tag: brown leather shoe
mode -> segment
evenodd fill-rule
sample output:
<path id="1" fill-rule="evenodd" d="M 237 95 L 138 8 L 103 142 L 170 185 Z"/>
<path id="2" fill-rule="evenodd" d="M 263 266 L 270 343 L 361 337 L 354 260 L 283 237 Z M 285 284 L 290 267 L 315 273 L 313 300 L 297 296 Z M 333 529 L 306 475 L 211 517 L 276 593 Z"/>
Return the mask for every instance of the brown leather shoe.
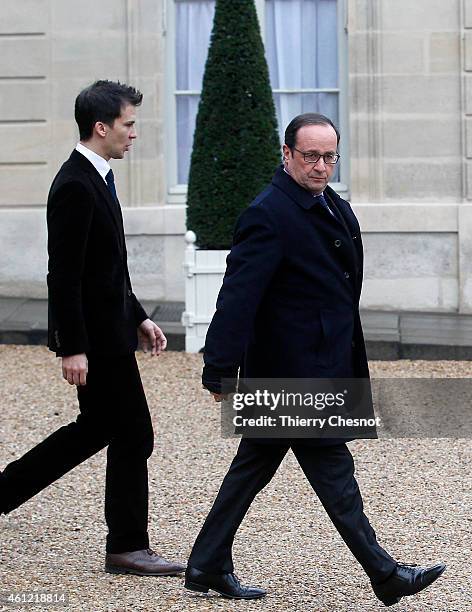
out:
<path id="1" fill-rule="evenodd" d="M 106 553 L 105 564 L 105 570 L 107 573 L 120 574 L 130 574 L 142 576 L 177 576 L 185 570 L 185 565 L 178 563 L 169 561 L 158 555 L 152 549 L 145 549 L 136 551 L 116 554 L 110 553 Z"/>

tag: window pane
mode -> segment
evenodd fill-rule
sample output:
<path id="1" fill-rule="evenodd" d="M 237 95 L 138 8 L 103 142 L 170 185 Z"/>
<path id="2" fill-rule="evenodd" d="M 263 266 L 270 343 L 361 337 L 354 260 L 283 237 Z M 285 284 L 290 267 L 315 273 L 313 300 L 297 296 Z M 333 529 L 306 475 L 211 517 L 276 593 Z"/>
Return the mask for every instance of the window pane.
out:
<path id="1" fill-rule="evenodd" d="M 302 89 L 338 89 L 338 45 L 337 0 L 265 0 L 266 53 L 273 90 L 300 90 L 295 93 L 274 93 L 280 140 L 283 142 L 285 128 L 295 115 L 308 112 L 317 112 L 328 116 L 335 124 L 339 126 L 339 93 L 301 93 Z M 332 178 L 332 183 L 340 180 L 340 164 Z"/>
<path id="2" fill-rule="evenodd" d="M 265 39 L 266 53 L 273 89 L 297 89 L 338 88 L 337 0 L 265 0 Z M 176 22 L 176 91 L 200 91 L 214 16 L 215 0 L 175 0 Z M 330 117 L 335 123 L 339 124 L 338 93 L 317 94 L 299 92 L 288 94 L 274 93 L 281 142 L 284 128 L 295 115 L 305 112 L 320 112 Z M 196 115 L 198 110 L 199 95 L 176 95 L 177 133 L 177 177 L 180 184 L 187 184 Z M 334 178 L 339 181 L 338 170 Z"/>
<path id="3" fill-rule="evenodd" d="M 273 89 L 338 88 L 337 20 L 337 0 L 266 0 L 266 52 Z"/>
<path id="4" fill-rule="evenodd" d="M 179 184 L 187 184 L 190 166 L 191 155 L 196 118 L 200 96 L 194 95 L 192 96 L 177 96 L 177 146 L 178 174 L 177 178 Z"/>
<path id="5" fill-rule="evenodd" d="M 215 0 L 176 0 L 176 84 L 177 90 L 200 90 L 201 88 L 205 64 L 208 52 L 209 43 L 213 21 Z"/>
<path id="6" fill-rule="evenodd" d="M 338 102 L 339 98 L 337 93 L 312 93 L 306 94 L 302 93 L 284 94 L 276 94 L 274 96 L 277 116 L 279 119 L 279 131 L 281 142 L 284 142 L 284 130 L 286 126 L 292 118 L 300 114 L 308 112 L 317 112 L 328 116 L 336 125 L 340 125 L 338 119 L 339 115 Z M 339 172 L 340 168 L 340 161 L 330 182 L 336 182 L 340 180 Z M 280 120 L 281 116 L 289 118 L 283 124 Z"/>
<path id="7" fill-rule="evenodd" d="M 308 112 L 316 112 L 324 114 L 330 118 L 338 126 L 338 94 L 334 93 L 293 93 L 287 94 L 275 93 L 274 98 L 277 114 L 280 118 L 285 116 L 289 118 L 288 122 L 297 115 Z"/>
<path id="8" fill-rule="evenodd" d="M 176 83 L 177 91 L 195 90 L 200 92 L 213 22 L 215 0 L 176 0 Z M 177 179 L 179 184 L 187 184 L 188 176 L 195 123 L 199 100 L 199 95 L 176 95 L 177 137 Z"/>

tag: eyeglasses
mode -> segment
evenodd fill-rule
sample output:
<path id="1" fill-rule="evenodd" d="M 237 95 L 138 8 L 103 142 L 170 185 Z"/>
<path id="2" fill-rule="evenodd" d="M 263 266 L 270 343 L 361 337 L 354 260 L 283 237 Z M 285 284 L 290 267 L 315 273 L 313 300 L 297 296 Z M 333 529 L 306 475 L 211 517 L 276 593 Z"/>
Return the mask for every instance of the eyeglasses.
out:
<path id="1" fill-rule="evenodd" d="M 314 152 L 305 152 L 300 150 L 295 147 L 292 147 L 298 152 L 303 155 L 304 161 L 306 163 L 317 163 L 322 157 L 325 164 L 330 164 L 332 165 L 337 163 L 340 157 L 340 155 L 336 153 L 327 153 L 322 155 Z"/>

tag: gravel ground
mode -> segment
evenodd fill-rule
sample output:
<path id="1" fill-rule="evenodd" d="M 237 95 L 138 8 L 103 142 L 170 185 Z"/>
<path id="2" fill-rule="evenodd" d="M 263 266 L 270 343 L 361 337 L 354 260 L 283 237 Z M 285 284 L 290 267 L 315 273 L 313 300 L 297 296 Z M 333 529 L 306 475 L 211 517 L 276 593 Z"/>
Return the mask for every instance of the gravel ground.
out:
<path id="1" fill-rule="evenodd" d="M 1 517 L 0 593 L 31 591 L 66 592 L 70 598 L 68 607 L 1 608 L 7 610 L 68 610 L 76 612 L 204 611 L 231 610 L 337 612 L 384 610 L 372 593 L 367 579 L 332 526 L 302 474 L 292 454 L 288 454 L 275 478 L 254 502 L 238 534 L 234 551 L 237 573 L 246 581 L 270 589 L 264 601 L 232 602 L 219 597 L 193 594 L 183 589 L 181 578 L 145 578 L 107 575 L 103 571 L 105 527 L 102 510 L 106 453 L 101 452 L 8 516 Z M 449 569 L 436 585 L 414 598 L 404 599 L 394 610 L 425 612 L 472 611 L 472 595 L 470 571 L 471 545 L 471 441 L 462 439 L 402 439 L 352 442 L 350 446 L 356 460 L 357 474 L 368 514 L 383 546 L 400 561 L 427 564 L 444 559 Z M 150 461 L 150 534 L 154 548 L 169 558 L 185 560 L 234 453 L 238 441 L 219 439 L 219 410 L 200 385 L 201 356 L 170 352 L 156 360 L 139 354 L 139 361 L 157 434 L 155 451 Z M 59 362 L 43 347 L 4 346 L 0 346 L 0 467 L 17 457 L 55 429 L 76 417 L 76 391 L 61 380 Z M 372 362 L 373 376 L 471 377 L 471 362 L 398 362 Z"/>

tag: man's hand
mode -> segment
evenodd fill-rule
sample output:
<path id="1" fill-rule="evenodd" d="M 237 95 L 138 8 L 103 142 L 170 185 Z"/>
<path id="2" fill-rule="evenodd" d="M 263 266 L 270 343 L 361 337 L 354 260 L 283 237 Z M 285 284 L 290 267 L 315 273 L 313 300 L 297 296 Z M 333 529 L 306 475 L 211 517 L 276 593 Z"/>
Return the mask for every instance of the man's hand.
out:
<path id="1" fill-rule="evenodd" d="M 76 355 L 62 357 L 62 368 L 63 378 L 68 381 L 70 385 L 74 385 L 81 386 L 86 385 L 86 380 L 88 368 L 88 364 L 86 354 L 78 354 Z"/>
<path id="2" fill-rule="evenodd" d="M 166 349 L 167 343 L 167 339 L 162 331 L 154 322 L 149 319 L 145 319 L 138 327 L 138 332 L 144 352 L 147 352 L 150 345 L 151 349 L 151 356 L 157 356 Z"/>
<path id="3" fill-rule="evenodd" d="M 222 400 L 226 400 L 228 396 L 227 394 L 224 394 L 212 392 L 210 390 L 211 395 L 212 395 L 215 402 L 222 402 Z"/>

